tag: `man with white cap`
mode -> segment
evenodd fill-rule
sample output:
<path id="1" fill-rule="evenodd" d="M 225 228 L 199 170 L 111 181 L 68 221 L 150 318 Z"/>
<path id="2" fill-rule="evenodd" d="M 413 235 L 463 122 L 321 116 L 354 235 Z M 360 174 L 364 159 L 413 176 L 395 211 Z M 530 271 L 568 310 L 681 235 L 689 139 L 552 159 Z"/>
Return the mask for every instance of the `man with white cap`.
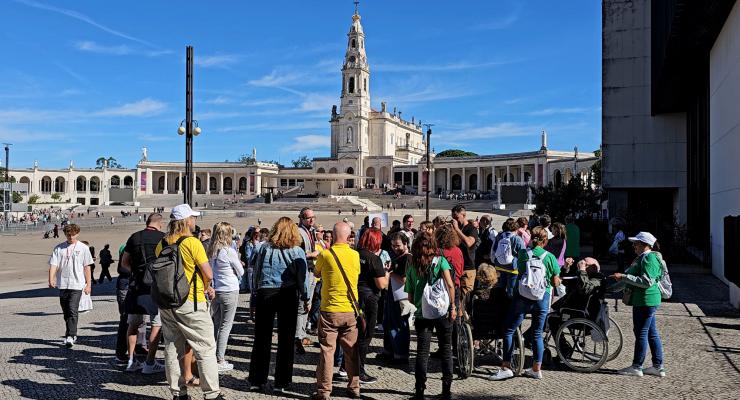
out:
<path id="1" fill-rule="evenodd" d="M 154 252 L 159 256 L 165 241 L 169 245 L 177 243 L 184 272 L 190 284 L 190 293 L 186 302 L 177 309 L 160 309 L 164 342 L 165 364 L 166 376 L 173 398 L 181 400 L 190 398 L 187 393 L 189 383 L 181 375 L 182 367 L 180 363 L 187 351 L 188 346 L 193 349 L 200 374 L 200 386 L 206 399 L 222 399 L 219 386 L 218 367 L 216 357 L 216 347 L 213 323 L 208 309 L 207 298 L 213 298 L 215 293 L 210 284 L 213 276 L 204 247 L 192 233 L 195 228 L 196 217 L 200 215 L 187 204 L 181 204 L 172 209 L 168 232 Z"/>
<path id="2" fill-rule="evenodd" d="M 650 232 L 641 232 L 636 235 L 627 239 L 632 242 L 637 257 L 629 268 L 623 273 L 615 273 L 612 277 L 618 281 L 622 281 L 625 285 L 627 303 L 633 306 L 633 319 L 635 339 L 635 346 L 632 365 L 618 371 L 619 374 L 624 375 L 641 377 L 645 374 L 662 377 L 666 375 L 663 363 L 663 352 L 662 343 L 656 322 L 656 313 L 661 303 L 662 299 L 658 283 L 663 273 L 664 263 L 662 256 L 658 251 L 657 239 Z M 653 366 L 646 368 L 642 368 L 647 351 L 648 345 L 651 352 Z"/>

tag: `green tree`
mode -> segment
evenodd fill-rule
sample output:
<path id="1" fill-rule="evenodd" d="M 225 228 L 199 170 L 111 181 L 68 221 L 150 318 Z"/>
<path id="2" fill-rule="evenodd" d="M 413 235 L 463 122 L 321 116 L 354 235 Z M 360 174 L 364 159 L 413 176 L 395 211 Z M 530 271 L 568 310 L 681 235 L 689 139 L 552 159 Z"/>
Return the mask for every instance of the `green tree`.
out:
<path id="1" fill-rule="evenodd" d="M 601 186 L 601 175 L 602 167 L 601 169 L 602 161 L 602 153 L 601 149 L 598 150 L 594 151 L 594 155 L 599 158 L 591 167 L 592 172 L 594 177 L 592 182 L 597 186 Z"/>
<path id="2" fill-rule="evenodd" d="M 298 168 L 308 168 L 312 167 L 312 161 L 305 155 L 304 155 L 295 160 L 290 161 L 292 162 L 293 167 Z"/>
<path id="3" fill-rule="evenodd" d="M 248 165 L 250 165 L 254 163 L 256 161 L 250 156 L 252 155 L 244 154 L 242 155 L 241 155 L 237 161 L 238 162 Z"/>
<path id="4" fill-rule="evenodd" d="M 534 193 L 534 201 L 536 208 L 535 212 L 538 214 L 548 214 L 555 221 L 565 222 L 565 216 L 579 214 L 589 214 L 599 211 L 601 202 L 601 192 L 593 189 L 587 185 L 578 177 L 574 177 L 571 181 L 566 184 L 556 187 L 551 184 L 550 185 L 537 188 Z"/>
<path id="5" fill-rule="evenodd" d="M 28 204 L 36 204 L 40 198 L 40 196 L 34 194 L 30 196 L 28 200 Z"/>
<path id="6" fill-rule="evenodd" d="M 23 195 L 22 197 L 21 193 L 17 192 L 14 191 L 12 194 L 12 202 L 15 203 L 21 203 L 23 199 Z"/>
<path id="7" fill-rule="evenodd" d="M 0 170 L 0 183 L 2 183 L 6 182 L 6 179 L 4 174 L 4 170 Z M 9 181 L 12 183 L 16 183 L 16 178 L 11 176 Z"/>
<path id="8" fill-rule="evenodd" d="M 50 198 L 56 202 L 58 202 L 61 198 L 61 194 L 59 193 L 53 193 Z"/>
<path id="9" fill-rule="evenodd" d="M 435 157 L 463 157 L 478 156 L 478 154 L 473 152 L 466 151 L 458 149 L 449 149 L 439 152 L 441 153 L 437 153 Z"/>
<path id="10" fill-rule="evenodd" d="M 124 168 L 123 164 L 118 163 L 116 159 L 113 157 L 99 157 L 96 161 L 96 169 L 102 169 L 105 163 L 107 162 L 108 168 Z"/>

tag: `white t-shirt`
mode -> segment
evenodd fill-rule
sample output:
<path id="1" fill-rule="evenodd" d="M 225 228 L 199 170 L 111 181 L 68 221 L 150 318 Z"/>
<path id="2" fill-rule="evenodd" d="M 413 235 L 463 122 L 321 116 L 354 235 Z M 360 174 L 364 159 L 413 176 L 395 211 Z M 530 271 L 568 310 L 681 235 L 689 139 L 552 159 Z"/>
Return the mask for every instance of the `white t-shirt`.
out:
<path id="1" fill-rule="evenodd" d="M 79 241 L 74 244 L 70 244 L 65 241 L 55 247 L 48 263 L 58 267 L 56 279 L 57 283 L 57 288 L 62 289 L 81 290 L 85 288 L 86 284 L 84 270 L 85 266 L 93 264 L 92 256 L 87 245 Z"/>

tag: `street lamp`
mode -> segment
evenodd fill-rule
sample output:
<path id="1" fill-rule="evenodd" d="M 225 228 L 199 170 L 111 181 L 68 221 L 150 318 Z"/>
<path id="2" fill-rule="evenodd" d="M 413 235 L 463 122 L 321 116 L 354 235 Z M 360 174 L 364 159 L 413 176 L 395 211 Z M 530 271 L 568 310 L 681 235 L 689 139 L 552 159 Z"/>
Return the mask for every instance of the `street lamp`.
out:
<path id="1" fill-rule="evenodd" d="M 185 172 L 185 182 L 180 182 L 183 188 L 184 202 L 192 206 L 193 202 L 193 189 L 195 180 L 193 174 L 193 137 L 197 136 L 201 133 L 201 129 L 198 125 L 198 122 L 193 120 L 193 77 L 194 55 L 193 46 L 186 46 L 186 117 L 180 124 L 178 131 L 178 135 L 185 135 L 186 143 Z"/>
<path id="2" fill-rule="evenodd" d="M 428 221 L 430 220 L 430 209 L 429 205 L 430 195 L 430 174 L 431 170 L 430 155 L 430 139 L 432 132 L 431 128 L 434 124 L 423 124 L 427 127 L 426 138 L 426 189 L 425 193 L 426 201 L 425 199 L 426 212 L 426 216 L 425 220 Z"/>
<path id="3" fill-rule="evenodd" d="M 8 185 L 8 189 L 3 188 L 3 204 L 6 230 L 9 229 L 9 212 L 13 202 L 13 198 L 12 185 L 9 174 L 9 155 L 11 143 L 4 143 L 6 171 L 5 176 L 5 184 L 3 185 Z"/>

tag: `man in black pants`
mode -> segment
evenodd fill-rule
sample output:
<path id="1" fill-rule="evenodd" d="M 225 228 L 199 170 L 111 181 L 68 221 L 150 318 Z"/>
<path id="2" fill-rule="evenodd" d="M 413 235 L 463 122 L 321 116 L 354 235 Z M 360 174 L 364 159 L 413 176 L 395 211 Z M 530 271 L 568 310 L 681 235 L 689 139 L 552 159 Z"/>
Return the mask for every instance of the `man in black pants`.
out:
<path id="1" fill-rule="evenodd" d="M 101 273 L 97 283 L 104 284 L 104 280 L 106 276 L 112 282 L 112 278 L 109 271 L 109 267 L 113 262 L 112 256 L 109 249 L 109 244 L 106 244 L 102 250 L 101 250 L 99 255 L 101 268 Z"/>
<path id="2" fill-rule="evenodd" d="M 88 246 L 77 240 L 81 229 L 75 224 L 68 224 L 63 230 L 67 240 L 55 247 L 49 261 L 49 275 L 48 284 L 50 288 L 60 288 L 60 304 L 63 311 L 66 328 L 64 345 L 70 349 L 76 342 L 77 338 L 78 309 L 82 293 L 91 294 L 91 278 L 90 265 L 93 261 Z"/>

